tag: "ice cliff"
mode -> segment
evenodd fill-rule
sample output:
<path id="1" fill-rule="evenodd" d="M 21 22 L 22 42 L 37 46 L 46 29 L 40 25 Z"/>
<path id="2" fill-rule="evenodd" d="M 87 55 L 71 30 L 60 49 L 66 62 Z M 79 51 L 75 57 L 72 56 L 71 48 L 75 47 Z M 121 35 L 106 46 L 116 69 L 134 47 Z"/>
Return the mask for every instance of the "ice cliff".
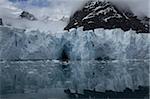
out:
<path id="1" fill-rule="evenodd" d="M 41 59 L 58 59 L 62 60 L 62 59 L 66 58 L 70 60 L 99 60 L 120 59 L 149 59 L 150 52 L 149 54 L 150 47 L 149 49 L 150 43 L 150 35 L 142 33 L 138 34 L 132 30 L 125 32 L 120 29 L 105 30 L 103 29 L 96 29 L 93 31 L 85 31 L 84 32 L 82 28 L 75 29 L 71 29 L 68 33 L 68 31 L 64 31 L 60 33 L 47 33 L 41 32 L 37 30 L 36 31 L 19 29 L 10 27 L 6 27 L 2 26 L 0 28 L 0 59 L 3 60 L 20 60 Z"/>

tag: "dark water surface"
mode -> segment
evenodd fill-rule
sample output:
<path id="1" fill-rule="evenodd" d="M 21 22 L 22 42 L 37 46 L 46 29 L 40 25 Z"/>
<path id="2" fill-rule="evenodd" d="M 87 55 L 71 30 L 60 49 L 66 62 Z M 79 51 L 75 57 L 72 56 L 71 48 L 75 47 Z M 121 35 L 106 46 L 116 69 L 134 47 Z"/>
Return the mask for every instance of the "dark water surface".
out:
<path id="1" fill-rule="evenodd" d="M 1 61 L 0 64 L 0 91 L 1 99 L 67 99 L 67 95 L 64 93 L 64 89 L 70 88 L 72 92 L 73 92 L 77 91 L 81 93 L 85 89 L 93 90 L 95 88 L 96 91 L 104 92 L 106 90 L 118 91 L 122 91 L 127 87 L 134 90 L 138 88 L 139 85 L 144 86 L 149 86 L 149 65 L 150 61 L 148 60 L 128 60 L 120 61 L 122 60 L 106 61 L 75 61 L 63 62 L 56 60 L 51 61 L 47 60 L 43 61 L 42 60 L 40 61 Z"/>

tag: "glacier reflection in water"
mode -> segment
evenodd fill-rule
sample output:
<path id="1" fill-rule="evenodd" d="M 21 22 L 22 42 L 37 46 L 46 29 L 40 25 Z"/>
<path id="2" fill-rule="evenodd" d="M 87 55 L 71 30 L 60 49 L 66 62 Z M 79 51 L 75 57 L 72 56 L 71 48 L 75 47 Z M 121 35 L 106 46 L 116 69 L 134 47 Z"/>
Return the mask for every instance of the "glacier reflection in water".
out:
<path id="1" fill-rule="evenodd" d="M 99 91 L 112 90 L 117 91 L 121 91 L 127 87 L 132 88 L 130 89 L 135 89 L 140 85 L 145 86 L 149 86 L 149 61 L 109 61 L 105 62 L 95 61 L 69 61 L 68 63 L 62 62 L 56 60 L 54 61 L 38 61 L 34 62 L 32 61 L 28 61 L 4 62 L 6 61 L 0 62 L 0 79 L 1 85 L 0 90 L 1 94 L 5 95 L 7 94 L 28 93 L 36 93 L 40 90 L 46 88 L 69 88 L 73 90 L 76 90 L 81 91 L 84 89 L 94 89 L 94 88 Z"/>

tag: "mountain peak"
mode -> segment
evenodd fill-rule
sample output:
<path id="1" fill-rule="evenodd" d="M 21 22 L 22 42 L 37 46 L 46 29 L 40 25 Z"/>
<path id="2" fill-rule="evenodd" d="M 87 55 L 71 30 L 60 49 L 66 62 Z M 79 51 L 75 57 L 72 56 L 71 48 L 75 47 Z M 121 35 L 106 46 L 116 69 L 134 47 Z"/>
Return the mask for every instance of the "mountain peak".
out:
<path id="1" fill-rule="evenodd" d="M 73 14 L 73 17 L 72 15 L 68 24 L 65 28 L 65 30 L 68 30 L 72 28 L 76 28 L 82 26 L 84 30 L 92 30 L 97 28 L 112 29 L 116 28 L 120 28 L 125 31 L 127 31 L 131 29 L 136 31 L 137 33 L 139 32 L 148 33 L 149 31 L 149 24 L 145 24 L 141 22 L 143 21 L 139 19 L 134 14 L 129 8 L 125 9 L 123 9 L 115 5 L 114 3 L 106 1 L 107 0 L 102 1 L 98 0 L 92 0 L 88 2 L 84 5 L 84 6 Z"/>
<path id="2" fill-rule="evenodd" d="M 26 11 L 23 11 L 20 16 L 22 18 L 23 18 L 33 21 L 33 20 L 37 20 L 34 15 L 33 15 Z"/>

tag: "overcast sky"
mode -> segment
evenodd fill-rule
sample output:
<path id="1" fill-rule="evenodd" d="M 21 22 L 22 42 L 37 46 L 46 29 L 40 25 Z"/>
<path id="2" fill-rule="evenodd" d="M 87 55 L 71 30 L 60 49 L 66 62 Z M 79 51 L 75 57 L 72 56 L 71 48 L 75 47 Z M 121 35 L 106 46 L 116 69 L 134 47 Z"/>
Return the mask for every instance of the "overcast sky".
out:
<path id="1" fill-rule="evenodd" d="M 24 2 L 18 3 L 19 7 L 24 6 L 21 8 L 30 8 L 28 7 L 32 5 L 32 7 L 35 6 L 36 8 L 37 9 L 42 7 L 47 8 L 53 8 L 53 10 L 56 9 L 62 11 L 63 9 L 64 14 L 66 10 L 66 13 L 71 14 L 80 7 L 86 2 L 89 0 L 9 0 L 10 1 L 26 1 Z M 138 15 L 142 15 L 144 14 L 150 17 L 150 7 L 149 9 L 150 4 L 150 0 L 108 0 L 114 2 L 115 2 L 123 7 L 125 6 L 129 6 L 132 11 L 136 14 Z M 8 5 L 8 0 L 4 0 L 0 0 L 0 4 L 3 5 L 1 4 L 5 4 L 7 3 Z M 15 4 L 14 2 L 13 4 Z"/>
<path id="2" fill-rule="evenodd" d="M 119 3 L 121 6 L 129 6 L 132 11 L 138 15 L 142 15 L 141 14 L 143 15 L 144 14 L 150 17 L 150 0 L 109 0 L 111 1 Z"/>

